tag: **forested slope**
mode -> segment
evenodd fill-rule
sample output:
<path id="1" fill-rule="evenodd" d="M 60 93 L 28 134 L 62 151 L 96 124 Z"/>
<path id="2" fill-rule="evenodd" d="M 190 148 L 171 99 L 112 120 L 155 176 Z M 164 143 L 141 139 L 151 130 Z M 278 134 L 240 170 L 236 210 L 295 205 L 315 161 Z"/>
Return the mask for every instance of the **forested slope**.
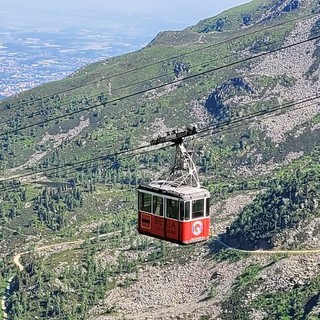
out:
<path id="1" fill-rule="evenodd" d="M 63 80 L 41 86 L 0 102 L 0 168 L 1 180 L 0 207 L 0 282 L 5 309 L 11 319 L 144 319 L 286 319 L 310 319 L 319 316 L 318 264 L 319 252 L 306 255 L 303 250 L 310 248 L 319 249 L 319 98 L 319 48 L 320 6 L 315 0 L 256 0 L 200 22 L 196 25 L 178 32 L 162 32 L 146 47 L 136 52 L 102 61 L 85 67 Z M 159 135 L 195 124 L 203 133 L 189 140 L 189 147 L 193 148 L 202 183 L 211 191 L 212 238 L 208 243 L 182 247 L 138 235 L 136 231 L 136 202 L 135 187 L 169 170 L 174 160 L 174 148 L 151 151 L 142 148 Z M 265 249 L 265 255 L 223 249 L 222 241 L 225 245 L 247 249 Z M 20 272 L 12 260 L 13 255 L 25 267 Z M 301 256 L 290 255 L 290 249 L 302 249 Z M 286 257 L 274 250 L 288 250 Z M 142 151 L 135 156 L 129 151 Z M 287 292 L 283 296 L 274 292 Z"/>
<path id="2" fill-rule="evenodd" d="M 281 230 L 289 228 L 294 229 L 300 224 L 305 224 L 319 216 L 320 182 L 319 159 L 320 155 L 318 151 L 303 161 L 298 161 L 290 166 L 280 175 L 270 182 L 268 189 L 257 196 L 253 203 L 246 207 L 232 225 L 228 227 L 226 233 L 223 238 L 227 242 L 234 246 L 239 246 L 240 248 L 253 249 L 262 248 L 269 249 L 274 246 L 274 238 Z M 286 245 L 295 247 L 305 240 L 301 235 L 302 239 L 297 238 L 295 242 Z M 313 237 L 319 237 L 319 230 L 315 230 L 311 233 Z"/>

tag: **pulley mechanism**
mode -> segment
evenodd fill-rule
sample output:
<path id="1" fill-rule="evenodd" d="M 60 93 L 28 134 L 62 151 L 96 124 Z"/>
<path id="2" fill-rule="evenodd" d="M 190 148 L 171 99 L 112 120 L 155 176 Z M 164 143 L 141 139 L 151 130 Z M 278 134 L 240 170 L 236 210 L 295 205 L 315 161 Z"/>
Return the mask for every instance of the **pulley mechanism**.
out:
<path id="1" fill-rule="evenodd" d="M 175 131 L 169 132 L 168 131 L 166 136 L 160 136 L 156 139 L 151 141 L 150 145 L 155 145 L 163 143 L 172 142 L 176 147 L 176 158 L 174 166 L 171 171 L 169 176 L 167 179 L 163 180 L 163 184 L 168 184 L 178 187 L 182 185 L 188 185 L 194 187 L 200 188 L 200 183 L 198 174 L 197 169 L 191 157 L 192 153 L 187 150 L 183 144 L 184 138 L 190 136 L 195 135 L 197 132 L 196 127 L 188 128 L 184 131 L 180 132 Z"/>
<path id="2" fill-rule="evenodd" d="M 140 185 L 138 188 L 138 229 L 139 233 L 153 237 L 181 244 L 188 244 L 208 240 L 210 235 L 210 192 L 206 189 L 201 187 L 196 167 L 191 157 L 192 153 L 185 148 L 183 142 L 186 137 L 197 134 L 197 128 L 193 127 L 181 132 L 173 131 L 162 137 L 160 136 L 151 142 L 151 145 L 156 145 L 164 143 L 169 143 L 176 147 L 176 157 L 173 169 L 170 172 L 165 178 L 158 179 L 146 185 Z"/>

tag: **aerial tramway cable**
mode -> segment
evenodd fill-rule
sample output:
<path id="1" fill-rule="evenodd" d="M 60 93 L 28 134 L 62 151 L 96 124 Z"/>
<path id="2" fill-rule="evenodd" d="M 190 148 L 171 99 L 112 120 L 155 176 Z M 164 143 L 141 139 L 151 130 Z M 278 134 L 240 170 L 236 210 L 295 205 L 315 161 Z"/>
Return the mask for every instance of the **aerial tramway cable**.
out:
<path id="1" fill-rule="evenodd" d="M 199 73 L 188 76 L 182 79 L 174 80 L 170 82 L 163 84 L 158 85 L 154 87 L 142 90 L 110 100 L 108 103 L 112 103 L 124 100 L 141 94 L 146 93 L 152 90 L 163 88 L 169 85 L 180 83 L 183 81 L 185 81 L 204 75 L 232 66 L 268 55 L 286 49 L 302 44 L 315 40 L 320 39 L 320 35 L 304 40 L 290 44 L 281 47 L 268 52 L 264 52 L 251 57 L 248 57 L 225 65 L 207 70 Z M 55 117 L 19 128 L 5 132 L 0 134 L 0 137 L 5 136 L 9 134 L 16 133 L 20 131 L 40 125 L 46 124 L 50 122 L 62 119 L 86 111 L 105 105 L 105 103 L 99 103 L 86 108 L 68 113 L 68 114 Z"/>
<path id="2" fill-rule="evenodd" d="M 73 87 L 69 89 L 61 90 L 54 93 L 52 95 L 57 95 L 72 91 L 81 88 L 104 81 L 110 80 L 110 79 L 126 75 L 133 72 L 137 71 L 159 64 L 186 56 L 206 50 L 223 44 L 230 43 L 236 40 L 241 39 L 244 37 L 254 35 L 266 31 L 271 30 L 278 27 L 304 19 L 318 15 L 318 13 L 314 12 L 316 13 L 311 13 L 291 19 L 284 21 L 274 25 L 269 26 L 250 32 L 242 34 L 238 36 L 228 38 L 224 40 L 205 46 L 182 53 L 171 57 L 160 60 L 147 64 L 122 72 L 106 77 L 101 78 L 97 80 L 92 81 L 85 84 Z M 43 96 L 32 100 L 32 102 L 41 101 L 42 99 L 51 98 L 52 94 L 47 96 Z M 23 102 L 11 108 L 15 108 L 24 105 L 28 104 L 30 101 L 26 102 Z M 6 107 L 0 110 L 0 112 L 7 109 Z"/>
<path id="3" fill-rule="evenodd" d="M 174 71 L 170 73 L 166 73 L 158 76 L 132 83 L 131 84 L 116 88 L 113 88 L 112 92 L 114 93 L 121 90 L 127 89 L 136 85 L 141 84 L 146 82 L 150 82 L 154 81 L 163 77 L 174 75 Z M 203 66 L 216 61 L 222 61 L 229 58 L 238 56 L 238 53 L 232 53 L 234 54 L 227 55 L 223 57 L 214 58 L 214 59 L 203 62 L 199 64 L 189 66 L 192 68 L 203 67 Z M 24 117 L 32 117 L 40 115 L 41 117 L 42 109 L 37 111 L 33 111 L 30 113 L 23 114 Z M 266 44 L 260 45 L 255 47 L 255 49 L 263 48 L 267 45 L 269 46 L 274 44 L 283 42 L 283 40 L 278 40 L 270 42 Z M 12 117 L 9 119 L 5 119 L 1 121 L 0 120 L 0 124 L 8 124 L 13 120 Z M 69 106 L 69 102 L 64 102 L 59 104 L 59 107 L 65 106 Z M 99 96 L 94 95 L 86 98 L 88 99 L 99 99 Z M 97 107 L 103 106 L 109 103 L 107 100 L 104 103 L 100 102 Z M 54 105 L 46 109 L 46 111 L 53 109 L 55 107 Z M 3 109 L 4 111 L 13 109 L 17 106 L 14 106 L 7 109 Z M 314 31 L 320 31 L 320 26 L 319 28 Z M 308 34 L 311 32 L 301 33 L 303 34 Z M 70 113 L 64 115 L 67 117 Z M 79 112 L 82 110 L 78 110 Z"/>
<path id="4" fill-rule="evenodd" d="M 12 182 L 16 180 L 43 174 L 45 173 L 58 171 L 59 172 L 75 168 L 80 168 L 81 166 L 93 164 L 99 161 L 113 160 L 113 158 L 118 157 L 124 158 L 124 155 L 128 154 L 126 158 L 138 155 L 135 152 L 139 151 L 139 154 L 143 154 L 150 152 L 158 148 L 153 149 L 152 147 L 157 145 L 164 144 L 168 147 L 174 145 L 166 138 L 152 141 L 151 144 L 142 146 L 135 148 L 121 151 L 111 154 L 97 156 L 89 159 L 76 162 L 73 162 L 35 172 L 21 174 L 13 177 L 5 178 L 0 181 L 5 183 Z M 237 128 L 248 124 L 247 121 L 262 116 L 271 116 L 274 112 L 286 110 L 297 105 L 299 106 L 293 110 L 303 109 L 305 103 L 311 102 L 319 99 L 320 95 L 316 95 L 296 102 L 288 103 L 287 104 L 278 106 L 268 110 L 262 110 L 246 116 L 229 121 L 227 121 L 203 128 L 192 134 L 188 134 L 185 138 L 191 137 L 200 138 L 225 131 L 231 131 Z M 180 133 L 176 132 L 171 134 L 177 134 L 178 138 Z M 160 149 L 167 147 L 158 147 Z M 8 188 L 11 189 L 10 185 Z"/>

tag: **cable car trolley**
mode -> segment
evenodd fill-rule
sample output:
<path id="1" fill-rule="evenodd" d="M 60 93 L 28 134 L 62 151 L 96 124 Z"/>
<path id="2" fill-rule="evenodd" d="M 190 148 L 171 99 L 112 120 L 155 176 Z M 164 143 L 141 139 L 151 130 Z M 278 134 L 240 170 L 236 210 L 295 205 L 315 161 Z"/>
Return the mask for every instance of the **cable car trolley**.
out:
<path id="1" fill-rule="evenodd" d="M 168 179 L 156 180 L 147 185 L 140 185 L 138 188 L 138 232 L 150 236 L 181 244 L 188 244 L 203 241 L 209 239 L 210 229 L 210 217 L 209 213 L 210 205 L 210 194 L 208 190 L 201 187 L 196 167 L 192 159 L 190 154 L 183 145 L 183 141 L 184 137 L 196 134 L 196 127 L 179 133 L 174 132 L 164 137 L 160 137 L 150 143 L 154 145 L 167 142 L 174 142 L 176 149 L 176 159 L 174 167 Z"/>

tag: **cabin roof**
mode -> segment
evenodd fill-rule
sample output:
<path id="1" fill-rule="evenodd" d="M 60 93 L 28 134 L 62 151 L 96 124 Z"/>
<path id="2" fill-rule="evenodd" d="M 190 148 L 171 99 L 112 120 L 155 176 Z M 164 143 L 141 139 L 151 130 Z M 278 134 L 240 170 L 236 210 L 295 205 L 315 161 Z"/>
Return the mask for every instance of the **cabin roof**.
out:
<path id="1" fill-rule="evenodd" d="M 186 200 L 199 199 L 206 198 L 210 197 L 210 193 L 207 189 L 203 188 L 194 187 L 189 185 L 179 185 L 175 182 L 162 180 L 152 182 L 147 185 L 140 185 L 137 190 L 149 191 L 153 193 L 158 193 L 169 196 L 176 197 Z"/>

